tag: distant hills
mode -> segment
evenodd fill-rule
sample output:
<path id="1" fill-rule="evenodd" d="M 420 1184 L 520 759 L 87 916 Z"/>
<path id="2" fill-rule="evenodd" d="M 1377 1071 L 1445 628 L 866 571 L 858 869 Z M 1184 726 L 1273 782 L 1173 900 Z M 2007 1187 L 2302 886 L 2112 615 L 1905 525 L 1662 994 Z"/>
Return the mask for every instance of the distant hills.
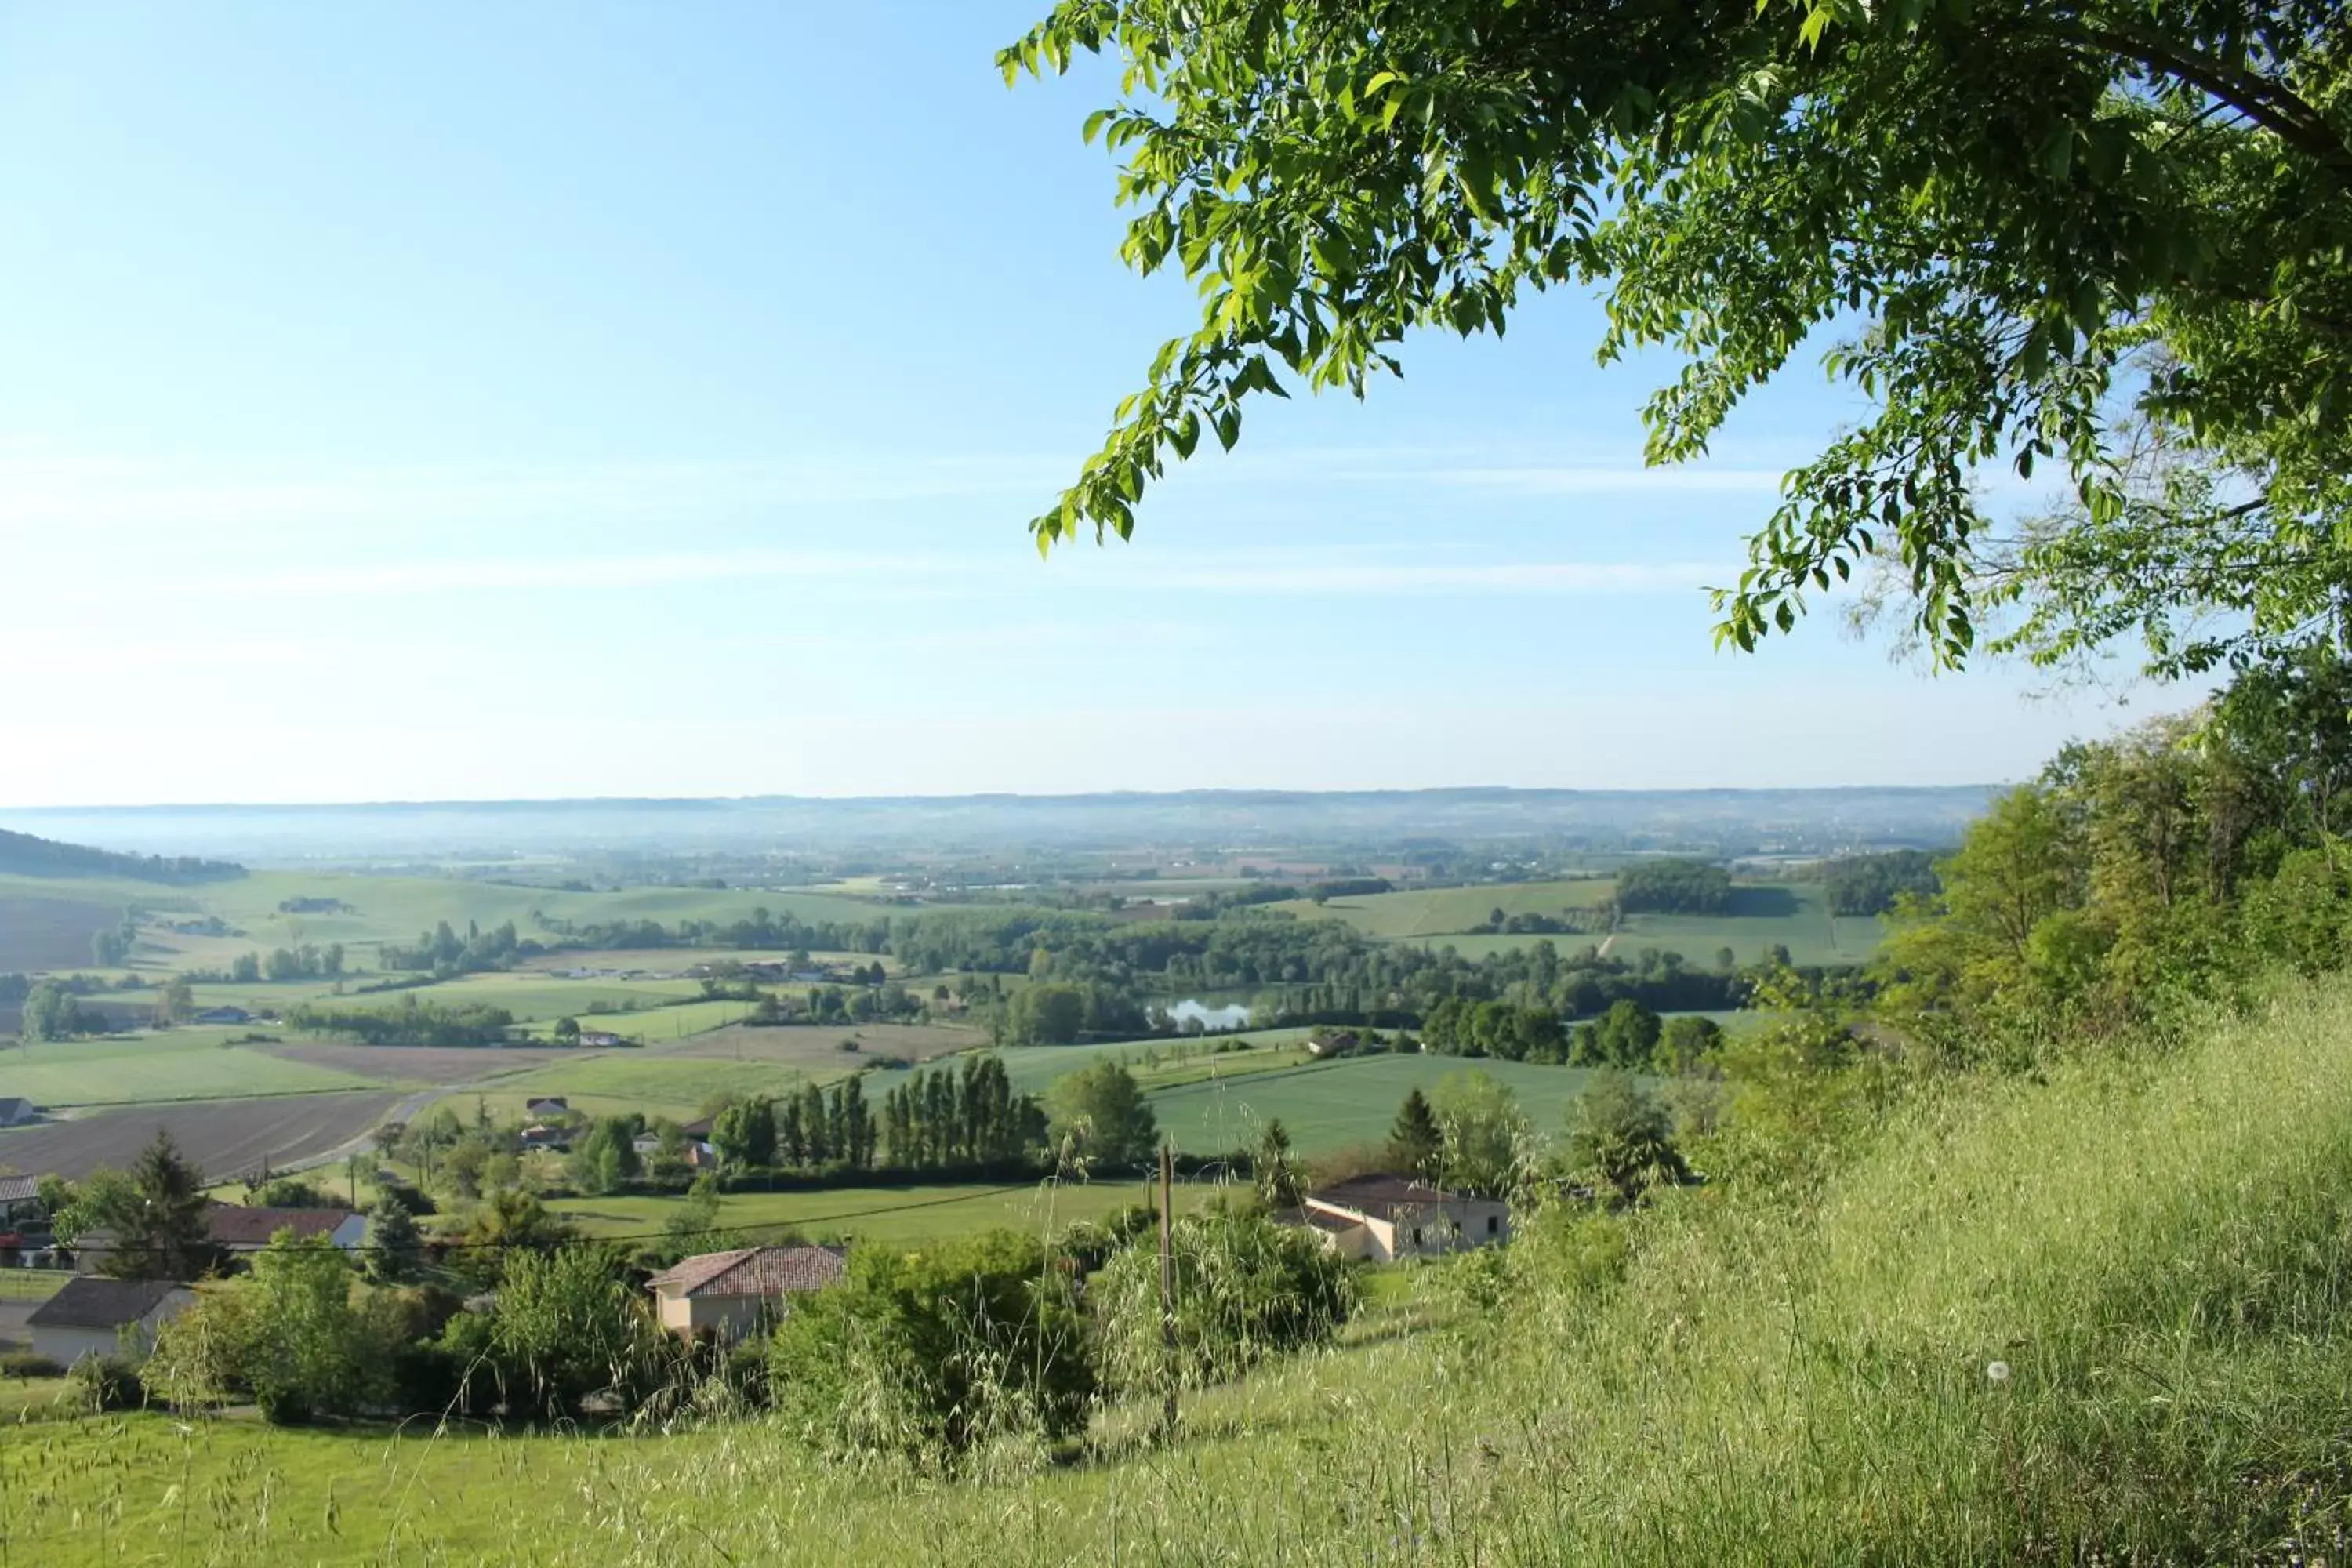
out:
<path id="1" fill-rule="evenodd" d="M 1705 847 L 1725 854 L 1828 852 L 1855 847 L 1944 847 L 1999 792 L 1993 785 L 1795 789 L 1607 790 L 1473 788 L 1321 792 L 1245 790 L 1024 795 L 531 800 L 271 805 L 177 805 L 0 810 L 0 821 L 29 832 L 142 851 L 187 852 L 273 863 L 333 857 L 646 850 L 675 852 L 938 848 L 1120 849 L 1143 844 L 1236 850 L 1259 846 L 1394 847 L 1420 840 L 1468 844 L 1577 842 L 1601 848 Z"/>
<path id="2" fill-rule="evenodd" d="M 188 857 L 166 857 L 116 852 L 0 829 L 0 874 L 51 879 L 111 878 L 174 885 L 184 885 L 233 879 L 246 875 L 245 868 L 235 863 Z"/>

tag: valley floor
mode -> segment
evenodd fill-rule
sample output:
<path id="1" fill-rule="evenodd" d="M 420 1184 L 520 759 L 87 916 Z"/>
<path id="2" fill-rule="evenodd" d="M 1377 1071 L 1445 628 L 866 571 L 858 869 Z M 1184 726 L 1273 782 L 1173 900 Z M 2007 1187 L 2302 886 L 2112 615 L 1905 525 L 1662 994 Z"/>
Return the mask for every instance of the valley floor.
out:
<path id="1" fill-rule="evenodd" d="M 1856 1561 L 2334 1561 L 2343 1550 L 2352 1400 L 2352 988 L 2294 994 L 2262 1018 L 2159 1059 L 2082 1064 L 2032 1080 L 1971 1079 L 1899 1110 L 1814 1196 L 1762 1198 L 1725 1189 L 1686 1194 L 1625 1231 L 1605 1220 L 1542 1222 L 1516 1246 L 1498 1306 L 1482 1312 L 1433 1270 L 1404 1303 L 1377 1307 L 1339 1348 L 1192 1400 L 1178 1441 L 1147 1448 L 1117 1414 L 1097 1422 L 1090 1458 L 1057 1468 L 996 1455 L 953 1484 L 822 1464 L 760 1420 L 720 1421 L 674 1436 L 290 1432 L 161 1415 L 29 1420 L 0 1442 L 0 1563 L 1747 1563 Z"/>

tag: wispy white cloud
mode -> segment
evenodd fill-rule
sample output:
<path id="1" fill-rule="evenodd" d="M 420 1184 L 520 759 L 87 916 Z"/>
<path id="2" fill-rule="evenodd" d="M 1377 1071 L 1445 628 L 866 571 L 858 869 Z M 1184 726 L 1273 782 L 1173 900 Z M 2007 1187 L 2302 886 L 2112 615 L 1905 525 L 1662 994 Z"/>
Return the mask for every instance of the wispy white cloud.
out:
<path id="1" fill-rule="evenodd" d="M 879 503 L 1048 497 L 1071 468 L 1068 459 L 987 453 L 929 458 L 888 453 L 814 455 L 760 463 L 666 463 L 384 468 L 237 473 L 199 464 L 89 460 L 0 453 L 0 527 L 123 530 L 392 525 L 411 528 L 444 522 L 616 521 L 647 523 L 803 508 Z"/>
<path id="2" fill-rule="evenodd" d="M 1302 550 L 1145 555 L 1121 548 L 1103 552 L 1058 553 L 1047 563 L 1021 549 L 975 553 L 741 549 L 576 555 L 561 549 L 527 556 L 363 559 L 299 564 L 77 576 L 56 584 L 47 597 L 58 605 L 140 601 L 218 604 L 520 594 L 561 595 L 769 583 L 824 585 L 830 596 L 887 602 L 923 599 L 1000 600 L 1031 592 L 1337 595 L 1548 595 L 1664 590 L 1702 586 L 1711 569 L 1705 563 L 1574 560 L 1464 561 L 1454 551 L 1401 560 L 1390 550 L 1321 555 Z"/>
<path id="3" fill-rule="evenodd" d="M 184 531 L 378 526 L 428 530 L 437 524 L 664 523 L 896 503 L 1001 502 L 1009 519 L 1045 504 L 1076 471 L 1075 455 L 985 453 L 914 456 L 882 451 L 806 454 L 758 462 L 584 463 L 245 470 L 206 461 L 87 459 L 0 447 L 0 528 L 172 533 Z M 1777 470 L 1706 467 L 1648 468 L 1618 460 L 1565 461 L 1546 455 L 1523 463 L 1486 451 L 1334 449 L 1202 458 L 1182 468 L 1186 484 L 1275 489 L 1373 484 L 1522 496 L 1691 493 L 1770 494 L 1780 484 Z"/>
<path id="4" fill-rule="evenodd" d="M 1702 564 L 1573 561 L 1542 561 L 1474 564 L 1434 563 L 1361 564 L 1339 562 L 1325 565 L 1224 566 L 1178 569 L 1153 574 L 1148 585 L 1160 588 L 1233 594 L 1305 595 L 1445 595 L 1512 594 L 1551 595 L 1697 588 L 1720 572 Z"/>
<path id="5" fill-rule="evenodd" d="M 1782 476 L 1779 470 L 1697 467 L 1633 467 L 1600 465 L 1587 466 L 1467 467 L 1423 470 L 1421 477 L 1438 484 L 1522 496 L 1546 496 L 1643 493 L 1771 495 L 1778 492 Z"/>

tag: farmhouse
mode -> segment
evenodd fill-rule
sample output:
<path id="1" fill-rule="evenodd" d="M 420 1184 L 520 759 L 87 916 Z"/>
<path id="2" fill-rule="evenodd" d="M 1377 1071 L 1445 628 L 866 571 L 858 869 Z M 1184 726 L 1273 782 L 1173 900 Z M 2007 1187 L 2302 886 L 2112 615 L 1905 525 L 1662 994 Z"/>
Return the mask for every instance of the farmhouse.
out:
<path id="1" fill-rule="evenodd" d="M 1329 1058 L 1353 1054 L 1359 1044 L 1359 1037 L 1351 1031 L 1329 1031 L 1318 1030 L 1306 1041 L 1306 1049 L 1310 1056 L 1321 1058 Z"/>
<path id="2" fill-rule="evenodd" d="M 0 1097 L 0 1128 L 27 1125 L 39 1120 L 38 1109 L 28 1100 L 19 1097 Z"/>
<path id="3" fill-rule="evenodd" d="M 126 1347 L 142 1352 L 152 1350 L 160 1327 L 194 1301 L 194 1292 L 184 1285 L 165 1281 L 119 1280 L 78 1275 L 26 1318 L 35 1353 L 67 1367 L 88 1356 L 110 1357 Z"/>
<path id="4" fill-rule="evenodd" d="M 247 1010 L 234 1005 L 225 1005 L 211 1008 L 196 1013 L 190 1021 L 196 1024 L 217 1025 L 240 1025 L 251 1022 L 254 1016 Z"/>
<path id="5" fill-rule="evenodd" d="M 567 1100 L 560 1096 L 533 1099 L 526 1103 L 525 1118 L 537 1122 L 558 1121 L 568 1119 L 571 1114 Z"/>
<path id="6" fill-rule="evenodd" d="M 1367 1174 L 1306 1194 L 1300 1207 L 1276 1215 L 1279 1222 L 1310 1228 L 1328 1248 L 1348 1258 L 1387 1261 L 1402 1258 L 1436 1255 L 1503 1242 L 1509 1237 L 1508 1207 L 1503 1201 L 1448 1192 L 1413 1179 L 1388 1174 Z"/>
<path id="7" fill-rule="evenodd" d="M 0 1260 L 12 1259 L 24 1251 L 45 1249 L 51 1245 L 51 1227 L 48 1215 L 39 1196 L 37 1179 L 26 1176 L 0 1176 Z"/>
<path id="8" fill-rule="evenodd" d="M 845 1268 L 843 1251 L 828 1247 L 758 1247 L 688 1258 L 646 1282 L 656 1300 L 656 1311 L 663 1328 L 688 1338 L 707 1333 L 725 1341 L 738 1338 L 756 1325 L 763 1314 L 782 1315 L 791 1295 L 821 1289 L 839 1282 Z"/>
<path id="9" fill-rule="evenodd" d="M 520 1145 L 524 1151 L 539 1150 L 563 1151 L 568 1149 L 570 1134 L 565 1129 L 541 1124 L 533 1124 L 523 1129 L 519 1137 Z"/>
<path id="10" fill-rule="evenodd" d="M 346 1208 L 266 1208 L 215 1203 L 207 1210 L 213 1243 L 234 1255 L 247 1255 L 262 1250 L 280 1229 L 290 1229 L 299 1239 L 323 1236 L 346 1251 L 356 1250 L 364 1241 L 366 1223 L 364 1215 Z"/>
<path id="11" fill-rule="evenodd" d="M 582 1030 L 577 1038 L 578 1047 L 592 1048 L 614 1048 L 624 1044 L 624 1037 L 615 1032 L 597 1030 Z"/>
<path id="12" fill-rule="evenodd" d="M 696 1169 L 715 1168 L 720 1161 L 715 1147 L 708 1142 L 688 1136 L 680 1141 L 678 1157 L 686 1165 Z M 633 1138 L 632 1148 L 640 1158 L 651 1158 L 662 1152 L 667 1140 L 659 1133 L 645 1133 Z"/>

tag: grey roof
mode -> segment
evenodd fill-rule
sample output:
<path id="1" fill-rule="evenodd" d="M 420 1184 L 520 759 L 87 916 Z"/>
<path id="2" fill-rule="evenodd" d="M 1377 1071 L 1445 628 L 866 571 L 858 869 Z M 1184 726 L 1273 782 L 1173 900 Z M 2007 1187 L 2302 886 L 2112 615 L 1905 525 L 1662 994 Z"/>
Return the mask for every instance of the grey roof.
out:
<path id="1" fill-rule="evenodd" d="M 30 1314 L 25 1321 L 33 1328 L 118 1328 L 142 1321 L 175 1293 L 187 1291 L 187 1286 L 169 1281 L 120 1280 L 95 1276 L 76 1276 Z"/>
<path id="2" fill-rule="evenodd" d="M 1385 1219 L 1401 1210 L 1423 1208 L 1454 1200 L 1461 1196 L 1413 1179 L 1389 1174 L 1364 1174 L 1308 1194 L 1309 1203 L 1322 1203 Z"/>
<path id="3" fill-rule="evenodd" d="M 29 1176 L 0 1175 L 0 1203 L 11 1203 L 33 1200 L 38 1197 L 37 1178 Z"/>

